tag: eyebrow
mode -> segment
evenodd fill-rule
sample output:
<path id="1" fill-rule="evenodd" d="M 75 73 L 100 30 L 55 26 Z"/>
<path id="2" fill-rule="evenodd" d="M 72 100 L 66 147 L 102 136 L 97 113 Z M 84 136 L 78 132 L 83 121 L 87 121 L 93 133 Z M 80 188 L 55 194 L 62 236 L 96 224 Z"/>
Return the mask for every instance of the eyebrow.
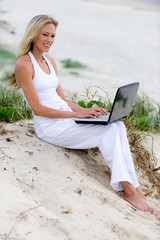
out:
<path id="1" fill-rule="evenodd" d="M 45 33 L 50 34 L 50 33 L 46 31 L 42 32 Z M 52 35 L 55 35 L 57 33 L 52 33 Z"/>

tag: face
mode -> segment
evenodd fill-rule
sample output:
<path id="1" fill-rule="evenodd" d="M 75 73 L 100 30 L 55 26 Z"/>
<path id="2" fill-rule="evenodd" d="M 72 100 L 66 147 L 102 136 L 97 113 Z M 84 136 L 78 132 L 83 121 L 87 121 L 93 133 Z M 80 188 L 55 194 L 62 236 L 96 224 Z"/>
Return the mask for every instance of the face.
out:
<path id="1" fill-rule="evenodd" d="M 50 23 L 49 23 L 45 25 L 41 30 L 38 36 L 34 42 L 33 48 L 37 48 L 39 51 L 44 52 L 48 52 L 54 41 L 55 36 L 56 34 L 56 30 L 54 24 Z"/>

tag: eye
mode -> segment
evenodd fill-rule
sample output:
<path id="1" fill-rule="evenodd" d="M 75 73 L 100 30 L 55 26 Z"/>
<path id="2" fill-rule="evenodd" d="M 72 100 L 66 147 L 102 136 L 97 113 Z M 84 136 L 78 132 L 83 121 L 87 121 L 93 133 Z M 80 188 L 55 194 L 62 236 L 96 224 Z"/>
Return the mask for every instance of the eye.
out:
<path id="1" fill-rule="evenodd" d="M 44 33 L 43 36 L 47 36 L 48 35 Z"/>
<path id="2" fill-rule="evenodd" d="M 51 35 L 52 38 L 55 38 L 55 35 Z"/>

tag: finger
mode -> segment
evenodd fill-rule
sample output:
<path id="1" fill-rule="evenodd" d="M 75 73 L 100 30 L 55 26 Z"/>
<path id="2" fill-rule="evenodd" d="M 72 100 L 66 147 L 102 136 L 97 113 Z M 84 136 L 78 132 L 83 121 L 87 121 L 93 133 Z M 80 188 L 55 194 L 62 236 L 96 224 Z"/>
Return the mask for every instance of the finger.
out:
<path id="1" fill-rule="evenodd" d="M 106 111 L 103 109 L 99 109 L 99 111 L 98 111 L 100 114 L 101 116 L 101 114 L 104 115 L 106 114 Z"/>
<path id="2" fill-rule="evenodd" d="M 99 117 L 101 116 L 100 112 L 95 111 L 93 114 L 94 116 Z"/>
<path id="3" fill-rule="evenodd" d="M 108 114 L 108 109 L 106 109 L 102 108 L 102 113 L 104 114 Z"/>
<path id="4" fill-rule="evenodd" d="M 108 113 L 108 109 L 98 107 L 94 107 L 94 111 L 95 110 L 100 113 L 104 115 L 106 115 Z"/>
<path id="5" fill-rule="evenodd" d="M 102 109 L 99 107 L 92 107 L 91 109 L 98 112 Z"/>
<path id="6" fill-rule="evenodd" d="M 91 116 L 91 118 L 97 118 L 99 116 L 95 116 L 93 113 Z"/>
<path id="7" fill-rule="evenodd" d="M 90 109 L 89 115 L 90 113 L 91 117 L 99 117 L 100 115 L 98 112 L 92 109 L 91 111 Z"/>

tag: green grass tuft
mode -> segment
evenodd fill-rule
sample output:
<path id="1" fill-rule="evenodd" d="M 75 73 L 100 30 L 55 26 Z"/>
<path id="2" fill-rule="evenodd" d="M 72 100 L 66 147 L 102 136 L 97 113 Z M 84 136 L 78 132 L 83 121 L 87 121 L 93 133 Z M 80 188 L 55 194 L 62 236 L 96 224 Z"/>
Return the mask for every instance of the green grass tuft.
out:
<path id="1" fill-rule="evenodd" d="M 64 59 L 66 60 L 61 60 L 61 62 L 65 68 L 80 68 L 78 69 L 86 68 L 86 65 L 83 64 L 77 61 L 74 61 L 70 59 Z"/>
<path id="2" fill-rule="evenodd" d="M 2 45 L 0 45 L 0 69 L 4 69 L 2 68 L 6 65 L 14 64 L 16 60 L 16 55 L 12 52 L 11 51 L 6 49 L 7 48 Z"/>
<path id="3" fill-rule="evenodd" d="M 10 88 L 4 87 L 0 87 L 0 121 L 3 122 L 15 122 L 22 119 L 29 119 L 33 118 L 31 109 L 30 109 L 24 100 L 23 97 L 17 89 Z"/>
<path id="4" fill-rule="evenodd" d="M 77 72 L 73 71 L 68 73 L 75 76 L 79 76 L 81 75 Z"/>
<path id="5" fill-rule="evenodd" d="M 4 73 L 1 78 L 0 81 L 3 82 L 7 82 L 9 77 L 11 73 L 7 72 L 4 72 Z"/>
<path id="6" fill-rule="evenodd" d="M 131 113 L 128 117 L 128 118 L 132 123 L 132 127 L 134 127 L 136 129 L 143 131 L 152 131 L 152 130 L 157 132 L 160 133 L 160 105 L 158 104 L 153 104 L 151 100 L 145 95 L 140 96 L 142 97 L 138 96 L 137 97 Z"/>
<path id="7" fill-rule="evenodd" d="M 0 9 L 0 14 L 4 14 L 8 12 Z"/>

